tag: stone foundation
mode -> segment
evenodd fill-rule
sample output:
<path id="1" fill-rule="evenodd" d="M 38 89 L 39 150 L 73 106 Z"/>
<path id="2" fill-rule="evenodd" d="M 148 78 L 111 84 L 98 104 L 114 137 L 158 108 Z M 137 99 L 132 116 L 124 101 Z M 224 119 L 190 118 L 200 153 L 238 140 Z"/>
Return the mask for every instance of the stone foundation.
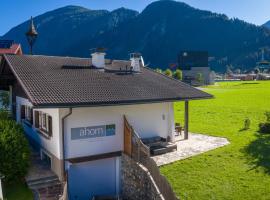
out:
<path id="1" fill-rule="evenodd" d="M 59 199 L 61 196 L 63 192 L 63 188 L 62 184 L 58 184 L 58 185 L 49 186 L 44 188 L 40 188 L 35 190 L 35 196 L 38 198 L 36 199 L 43 200 L 59 200 Z"/>
<path id="2" fill-rule="evenodd" d="M 123 199 L 134 200 L 164 200 L 163 196 L 160 193 L 152 177 L 146 168 L 140 164 L 136 162 L 126 155 L 122 155 L 121 177 L 122 189 L 122 193 Z"/>

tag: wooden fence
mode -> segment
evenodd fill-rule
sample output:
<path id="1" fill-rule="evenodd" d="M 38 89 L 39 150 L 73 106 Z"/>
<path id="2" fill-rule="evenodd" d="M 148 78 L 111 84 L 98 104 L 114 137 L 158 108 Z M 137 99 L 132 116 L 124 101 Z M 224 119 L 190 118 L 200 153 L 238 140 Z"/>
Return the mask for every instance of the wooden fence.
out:
<path id="1" fill-rule="evenodd" d="M 167 180 L 163 175 L 161 175 L 160 171 L 156 163 L 150 156 L 150 151 L 149 147 L 144 144 L 139 136 L 136 132 L 128 122 L 125 116 L 124 115 L 124 119 L 125 127 L 128 127 L 129 133 L 125 131 L 124 132 L 125 135 L 130 133 L 131 135 L 131 153 L 126 153 L 126 151 L 124 151 L 124 152 L 137 162 L 141 163 L 142 165 L 146 167 L 153 178 L 159 190 L 163 196 L 165 200 L 180 200 L 176 196 L 170 184 Z M 128 136 L 125 138 L 128 138 L 129 134 Z"/>

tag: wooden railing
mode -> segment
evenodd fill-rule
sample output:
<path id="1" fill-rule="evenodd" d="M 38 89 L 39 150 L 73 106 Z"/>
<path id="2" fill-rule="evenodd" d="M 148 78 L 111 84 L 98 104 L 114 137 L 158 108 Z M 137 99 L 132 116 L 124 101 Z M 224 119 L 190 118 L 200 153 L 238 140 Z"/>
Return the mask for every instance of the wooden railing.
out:
<path id="1" fill-rule="evenodd" d="M 140 163 L 147 168 L 159 190 L 163 196 L 165 200 L 180 200 L 176 196 L 170 184 L 165 177 L 161 174 L 159 169 L 156 163 L 150 156 L 150 148 L 143 143 L 140 137 L 133 128 L 128 122 L 125 116 L 124 115 L 124 119 L 125 127 L 129 127 L 129 132 L 124 131 L 124 137 L 128 138 L 130 135 L 131 149 L 131 153 L 127 154 L 125 150 L 124 152 L 134 160 Z"/>

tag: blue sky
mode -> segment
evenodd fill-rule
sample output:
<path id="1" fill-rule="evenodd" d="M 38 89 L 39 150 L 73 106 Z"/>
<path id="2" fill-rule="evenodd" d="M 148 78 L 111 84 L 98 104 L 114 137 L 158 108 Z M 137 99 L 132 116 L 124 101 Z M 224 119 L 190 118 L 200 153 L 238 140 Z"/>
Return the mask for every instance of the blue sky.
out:
<path id="1" fill-rule="evenodd" d="M 45 12 L 51 10 L 64 6 L 69 5 L 78 5 L 86 7 L 92 9 L 103 9 L 112 10 L 121 7 L 131 8 L 136 10 L 141 11 L 150 3 L 155 0 L 1 0 L 0 25 L 0 35 L 2 35 L 8 31 L 11 28 L 28 19 L 31 15 L 36 16 Z M 270 19 L 270 0 L 181 0 L 187 3 L 194 7 L 206 10 L 209 10 L 220 13 L 224 13 L 230 17 L 237 17 L 244 20 L 255 24 L 260 25 L 264 23 Z"/>

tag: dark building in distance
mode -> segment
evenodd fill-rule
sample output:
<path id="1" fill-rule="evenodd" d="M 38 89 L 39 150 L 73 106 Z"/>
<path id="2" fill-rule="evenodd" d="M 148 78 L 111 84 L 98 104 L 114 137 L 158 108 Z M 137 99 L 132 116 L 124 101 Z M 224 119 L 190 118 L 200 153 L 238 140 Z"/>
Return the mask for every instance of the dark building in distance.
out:
<path id="1" fill-rule="evenodd" d="M 212 84 L 213 81 L 211 77 L 211 72 L 210 68 L 208 64 L 208 52 L 206 51 L 181 51 L 178 56 L 178 64 L 183 73 L 183 81 L 189 84 L 197 86 L 201 85 L 205 85 Z"/>

